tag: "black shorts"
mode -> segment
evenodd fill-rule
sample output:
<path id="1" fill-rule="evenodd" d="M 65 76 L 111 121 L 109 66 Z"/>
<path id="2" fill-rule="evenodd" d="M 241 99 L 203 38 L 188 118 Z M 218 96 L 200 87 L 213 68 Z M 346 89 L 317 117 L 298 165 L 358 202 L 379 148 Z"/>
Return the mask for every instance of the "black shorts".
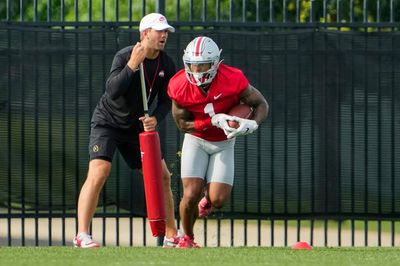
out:
<path id="1" fill-rule="evenodd" d="M 139 141 L 139 130 L 123 129 L 119 129 L 107 126 L 100 125 L 94 124 L 96 125 L 92 125 L 90 136 L 89 145 L 89 152 L 90 160 L 97 159 L 102 159 L 111 162 L 114 156 L 116 148 L 117 148 L 129 167 L 132 169 L 142 169 L 140 146 Z"/>

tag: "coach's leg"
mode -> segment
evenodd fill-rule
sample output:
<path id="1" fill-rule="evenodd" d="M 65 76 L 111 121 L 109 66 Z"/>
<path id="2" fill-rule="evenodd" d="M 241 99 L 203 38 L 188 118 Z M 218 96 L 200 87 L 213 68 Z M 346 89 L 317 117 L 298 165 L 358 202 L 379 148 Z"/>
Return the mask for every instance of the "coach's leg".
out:
<path id="1" fill-rule="evenodd" d="M 166 223 L 166 237 L 169 238 L 174 237 L 177 233 L 176 224 L 175 226 L 174 205 L 173 196 L 171 188 L 171 174 L 169 171 L 164 159 L 162 161 L 163 183 L 164 199 L 165 203 Z"/>
<path id="2" fill-rule="evenodd" d="M 89 233 L 89 225 L 92 219 L 97 205 L 100 192 L 107 178 L 110 173 L 111 168 L 111 164 L 109 161 L 98 159 L 90 160 L 88 174 L 85 182 L 80 192 L 78 203 L 78 233 L 84 232 Z"/>
<path id="3" fill-rule="evenodd" d="M 197 205 L 202 195 L 203 191 L 203 179 L 199 178 L 182 178 L 183 190 L 183 196 L 180 203 L 180 216 L 184 233 L 190 237 L 193 238 L 194 235 L 193 228 L 198 215 L 198 207 Z"/>

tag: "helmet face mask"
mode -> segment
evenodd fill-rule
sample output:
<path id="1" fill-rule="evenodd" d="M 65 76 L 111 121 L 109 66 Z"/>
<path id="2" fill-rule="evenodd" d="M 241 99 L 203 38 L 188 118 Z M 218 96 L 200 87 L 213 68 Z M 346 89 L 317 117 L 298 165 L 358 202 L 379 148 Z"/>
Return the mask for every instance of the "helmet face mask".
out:
<path id="1" fill-rule="evenodd" d="M 200 36 L 191 41 L 187 46 L 184 52 L 183 58 L 183 62 L 185 67 L 186 76 L 189 82 L 195 85 L 200 86 L 204 86 L 210 84 L 214 77 L 216 76 L 220 62 L 220 55 L 221 51 L 216 44 L 211 38 Z M 193 72 L 191 68 L 192 63 L 193 65 L 206 64 L 210 64 L 210 68 L 208 70 L 201 72 Z"/>

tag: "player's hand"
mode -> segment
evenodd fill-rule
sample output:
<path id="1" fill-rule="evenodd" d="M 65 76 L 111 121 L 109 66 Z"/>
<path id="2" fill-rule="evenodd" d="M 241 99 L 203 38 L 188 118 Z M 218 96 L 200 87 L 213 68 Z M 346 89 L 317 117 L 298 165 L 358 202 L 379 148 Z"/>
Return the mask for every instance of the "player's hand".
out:
<path id="1" fill-rule="evenodd" d="M 212 125 L 222 129 L 227 125 L 228 125 L 228 122 L 226 122 L 232 118 L 232 116 L 227 115 L 223 113 L 219 113 L 212 116 L 211 121 Z"/>
<path id="2" fill-rule="evenodd" d="M 239 123 L 239 127 L 234 131 L 227 135 L 227 137 L 228 139 L 239 136 L 244 135 L 250 134 L 257 130 L 258 129 L 258 125 L 256 121 L 255 120 L 245 119 L 234 116 L 233 116 L 231 120 L 233 120 Z"/>
<path id="3" fill-rule="evenodd" d="M 155 116 L 143 116 L 138 119 L 143 122 L 144 131 L 155 131 L 156 129 L 157 124 L 157 120 Z"/>
<path id="4" fill-rule="evenodd" d="M 139 42 L 137 42 L 135 46 L 133 48 L 131 53 L 130 58 L 127 64 L 132 70 L 136 70 L 143 61 L 144 61 L 145 57 L 145 50 L 143 45 Z"/>
<path id="5" fill-rule="evenodd" d="M 232 120 L 234 118 L 231 116 L 223 113 L 219 113 L 214 115 L 211 120 L 212 125 L 213 125 L 223 130 L 226 135 L 230 134 L 236 131 L 236 129 L 235 128 L 231 128 L 228 123 L 228 120 Z"/>

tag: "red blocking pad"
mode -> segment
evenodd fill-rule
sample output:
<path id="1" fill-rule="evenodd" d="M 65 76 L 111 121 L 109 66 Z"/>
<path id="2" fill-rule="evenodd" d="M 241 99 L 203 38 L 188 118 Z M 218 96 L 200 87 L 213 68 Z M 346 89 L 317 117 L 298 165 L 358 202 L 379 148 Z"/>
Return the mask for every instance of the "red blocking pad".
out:
<path id="1" fill-rule="evenodd" d="M 164 200 L 163 182 L 161 160 L 161 156 L 159 136 L 156 131 L 150 131 L 146 132 L 139 133 L 141 155 L 142 157 L 142 166 L 147 212 L 147 216 L 150 223 L 151 229 L 154 237 L 165 235 L 165 220 L 166 218 Z"/>

